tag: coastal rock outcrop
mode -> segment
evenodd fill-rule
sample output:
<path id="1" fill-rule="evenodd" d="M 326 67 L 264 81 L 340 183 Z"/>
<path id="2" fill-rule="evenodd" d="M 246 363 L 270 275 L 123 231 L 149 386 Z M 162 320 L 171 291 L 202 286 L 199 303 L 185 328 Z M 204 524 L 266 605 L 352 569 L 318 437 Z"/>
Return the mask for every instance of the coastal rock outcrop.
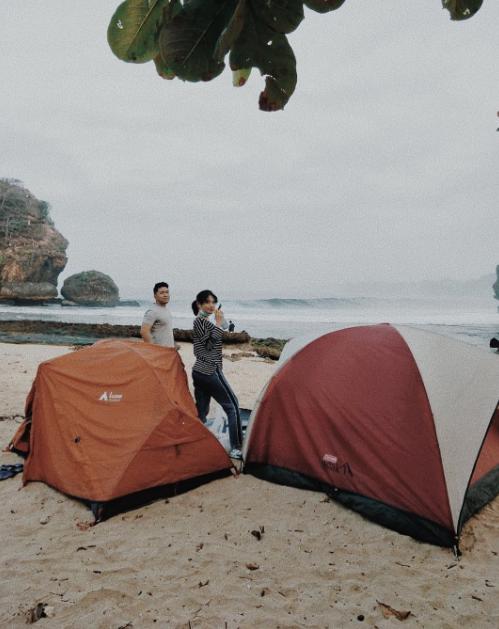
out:
<path id="1" fill-rule="evenodd" d="M 3 300 L 34 302 L 42 302 L 57 298 L 57 287 L 48 282 L 12 282 L 2 285 L 0 295 Z"/>
<path id="2" fill-rule="evenodd" d="M 57 297 L 57 287 L 58 277 L 67 264 L 66 250 L 69 243 L 56 228 L 50 216 L 48 203 L 39 200 L 17 180 L 7 179 L 0 179 L 0 301 L 26 302 L 31 303 L 48 301 Z"/>
<path id="3" fill-rule="evenodd" d="M 499 300 L 499 265 L 497 265 L 496 268 L 496 280 L 494 284 L 493 285 L 494 294 L 495 298 Z"/>
<path id="4" fill-rule="evenodd" d="M 119 291 L 117 286 L 110 276 L 98 271 L 92 270 L 74 274 L 65 279 L 61 292 L 64 299 L 75 304 L 89 306 L 97 306 L 110 307 L 118 305 L 120 300 Z"/>
<path id="5" fill-rule="evenodd" d="M 0 320 L 0 342 L 8 342 L 66 344 L 87 345 L 104 338 L 140 338 L 140 325 L 127 325 L 103 323 L 88 323 L 53 321 L 24 319 L 20 320 Z M 241 345 L 266 343 L 275 339 L 251 339 L 247 332 L 243 331 L 238 333 L 232 333 L 224 332 L 222 339 L 224 345 Z M 193 343 L 193 328 L 186 330 L 174 328 L 174 341 Z"/>

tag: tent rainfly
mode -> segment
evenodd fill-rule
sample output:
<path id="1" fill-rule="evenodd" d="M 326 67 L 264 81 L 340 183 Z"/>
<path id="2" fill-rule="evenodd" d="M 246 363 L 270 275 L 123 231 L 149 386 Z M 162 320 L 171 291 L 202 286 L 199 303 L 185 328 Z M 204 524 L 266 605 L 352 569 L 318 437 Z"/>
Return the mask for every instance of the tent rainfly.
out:
<path id="1" fill-rule="evenodd" d="M 13 438 L 9 448 L 26 456 L 23 482 L 42 481 L 64 493 L 84 500 L 90 504 L 97 518 L 156 496 L 153 490 L 178 491 L 230 472 L 232 464 L 220 443 L 199 420 L 188 386 L 184 367 L 177 350 L 134 341 L 106 340 L 87 348 L 52 359 L 41 364 L 26 403 L 26 419 Z"/>

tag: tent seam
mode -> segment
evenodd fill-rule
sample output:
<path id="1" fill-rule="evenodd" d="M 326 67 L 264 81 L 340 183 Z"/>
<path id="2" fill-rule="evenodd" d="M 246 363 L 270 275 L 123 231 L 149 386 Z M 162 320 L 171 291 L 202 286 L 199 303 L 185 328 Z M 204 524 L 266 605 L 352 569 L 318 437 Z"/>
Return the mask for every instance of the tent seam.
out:
<path id="1" fill-rule="evenodd" d="M 126 468 L 127 470 L 129 468 L 138 455 L 141 449 L 157 428 L 159 424 L 156 424 L 146 436 L 141 443 L 139 448 L 137 448 L 127 463 Z M 141 354 L 132 347 L 129 348 L 149 367 L 149 364 Z M 166 389 L 163 385 L 161 380 L 154 370 L 153 370 L 155 377 L 160 384 L 162 390 L 167 393 Z M 201 424 L 212 438 L 215 439 L 216 443 L 222 447 L 211 432 L 202 424 Z M 121 339 L 119 342 L 121 346 L 129 347 Z M 118 486 L 123 477 L 122 475 L 116 485 L 115 483 L 114 489 Z M 199 440 L 187 442 L 188 443 L 194 443 L 202 439 L 197 439 Z M 186 413 L 182 413 L 188 417 L 194 417 Z M 171 398 L 167 396 L 168 401 L 171 403 Z M 180 357 L 177 351 L 177 358 L 181 360 Z M 199 418 L 194 418 L 198 421 L 199 421 Z"/>

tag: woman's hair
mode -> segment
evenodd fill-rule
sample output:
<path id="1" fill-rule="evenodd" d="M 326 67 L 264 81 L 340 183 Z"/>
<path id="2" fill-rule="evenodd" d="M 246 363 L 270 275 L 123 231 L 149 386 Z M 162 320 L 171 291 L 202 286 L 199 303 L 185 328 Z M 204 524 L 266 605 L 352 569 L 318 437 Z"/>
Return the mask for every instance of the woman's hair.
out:
<path id="1" fill-rule="evenodd" d="M 208 290 L 203 290 L 196 295 L 196 300 L 192 302 L 192 309 L 195 316 L 199 313 L 199 306 L 207 302 L 207 301 L 210 296 L 213 297 L 214 301 L 218 303 L 218 298 L 212 291 Z"/>

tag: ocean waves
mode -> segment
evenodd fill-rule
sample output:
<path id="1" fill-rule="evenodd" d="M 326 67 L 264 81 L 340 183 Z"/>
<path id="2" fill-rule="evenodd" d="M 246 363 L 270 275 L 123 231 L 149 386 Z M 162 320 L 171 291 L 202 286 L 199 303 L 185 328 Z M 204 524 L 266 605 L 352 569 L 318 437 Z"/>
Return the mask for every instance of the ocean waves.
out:
<path id="1" fill-rule="evenodd" d="M 451 335 L 464 333 L 470 337 L 478 335 L 483 339 L 499 332 L 499 315 L 497 311 L 497 302 L 492 298 L 408 298 L 345 297 L 289 298 L 232 299 L 222 296 L 223 308 L 226 318 L 234 321 L 237 331 L 246 330 L 251 336 L 258 337 L 272 336 L 284 338 L 346 326 L 381 323 L 389 323 L 422 326 L 443 326 Z M 19 306 L 0 304 L 0 320 L 36 319 L 50 321 L 139 325 L 149 302 L 141 300 L 141 305 L 110 308 L 89 308 L 83 307 L 65 308 L 55 304 L 44 306 Z M 189 299 L 177 299 L 173 294 L 171 306 L 175 328 L 191 328 L 193 318 Z"/>

